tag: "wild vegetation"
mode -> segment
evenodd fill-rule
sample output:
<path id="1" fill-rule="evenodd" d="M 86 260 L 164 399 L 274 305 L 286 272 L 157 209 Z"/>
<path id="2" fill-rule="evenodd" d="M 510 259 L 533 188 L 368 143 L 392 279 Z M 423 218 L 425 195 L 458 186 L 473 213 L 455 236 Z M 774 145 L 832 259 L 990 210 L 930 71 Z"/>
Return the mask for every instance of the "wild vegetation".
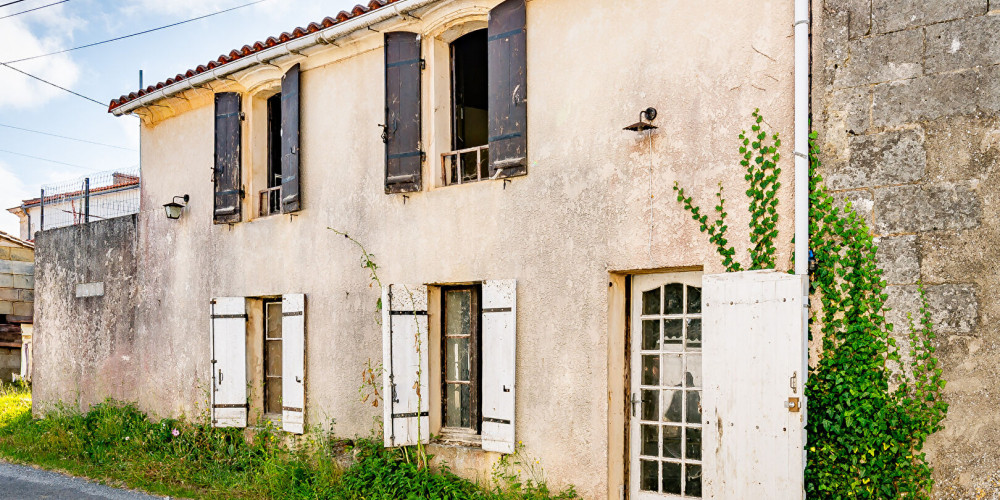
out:
<path id="1" fill-rule="evenodd" d="M 281 431 L 268 424 L 249 434 L 242 429 L 212 428 L 205 419 L 165 419 L 154 421 L 131 404 L 108 401 L 82 413 L 63 408 L 38 419 L 32 419 L 30 391 L 25 387 L 0 388 L 0 459 L 26 463 L 88 477 L 113 485 L 141 489 L 152 493 L 185 498 L 318 499 L 413 499 L 422 498 L 502 500 L 525 499 L 576 498 L 572 491 L 551 495 L 544 480 L 522 451 L 498 461 L 489 484 L 477 484 L 457 476 L 444 467 L 418 467 L 411 450 L 383 449 L 380 439 L 347 440 L 335 438 L 330 430 L 314 429 L 300 441 L 290 443 Z"/>
<path id="2" fill-rule="evenodd" d="M 922 450 L 928 436 L 941 429 L 948 405 L 941 400 L 944 383 L 935 353 L 935 335 L 923 286 L 919 287 L 922 303 L 917 326 L 909 315 L 909 331 L 900 347 L 893 335 L 894 325 L 885 321 L 885 284 L 876 260 L 876 247 L 866 221 L 847 204 L 842 207 L 826 189 L 818 172 L 819 163 L 815 132 L 810 137 L 810 245 L 816 260 L 810 278 L 811 300 L 818 300 L 821 307 L 810 315 L 811 332 L 821 332 L 822 352 L 813 362 L 805 392 L 808 400 L 806 497 L 821 499 L 874 499 L 897 498 L 930 499 L 933 484 L 932 469 Z M 779 136 L 764 130 L 766 123 L 758 110 L 754 112 L 751 132 L 740 133 L 741 163 L 747 173 L 750 220 L 750 269 L 776 269 L 774 241 L 778 238 Z M 745 269 L 735 257 L 736 249 L 728 244 L 725 203 L 720 184 L 714 218 L 701 211 L 679 185 L 674 185 L 678 200 L 716 247 L 728 272 Z M 906 362 L 901 355 L 904 345 L 908 354 Z"/>

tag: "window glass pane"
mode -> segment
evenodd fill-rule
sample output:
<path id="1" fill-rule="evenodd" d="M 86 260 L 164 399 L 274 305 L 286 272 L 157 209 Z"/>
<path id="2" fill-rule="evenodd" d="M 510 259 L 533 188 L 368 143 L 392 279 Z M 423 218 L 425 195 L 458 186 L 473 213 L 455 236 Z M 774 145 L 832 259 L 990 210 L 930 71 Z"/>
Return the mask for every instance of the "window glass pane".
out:
<path id="1" fill-rule="evenodd" d="M 659 439 L 658 433 L 659 427 L 658 425 L 641 425 L 641 448 L 640 452 L 642 455 L 655 457 L 659 455 L 658 443 Z"/>
<path id="2" fill-rule="evenodd" d="M 660 320 L 643 320 L 642 339 L 642 350 L 659 350 L 660 340 Z"/>
<path id="3" fill-rule="evenodd" d="M 266 338 L 281 338 L 282 332 L 281 328 L 282 324 L 282 319 L 281 302 L 271 302 L 266 304 L 267 309 L 266 318 Z"/>
<path id="4" fill-rule="evenodd" d="M 467 290 L 454 290 L 446 292 L 445 299 L 445 314 L 446 336 L 469 335 L 471 330 L 471 292 Z"/>
<path id="5" fill-rule="evenodd" d="M 663 355 L 663 368 L 662 385 L 669 387 L 680 387 L 683 380 L 683 373 L 682 358 L 680 354 L 673 354 L 669 355 Z"/>
<path id="6" fill-rule="evenodd" d="M 687 356 L 687 372 L 686 387 L 702 387 L 702 356 L 698 354 Z"/>
<path id="7" fill-rule="evenodd" d="M 654 315 L 660 313 L 660 288 L 655 289 L 643 292 L 643 299 L 642 314 L 647 315 Z"/>
<path id="8" fill-rule="evenodd" d="M 446 338 L 445 355 L 445 376 L 447 381 L 470 381 L 470 375 L 469 337 L 459 337 L 457 338 Z"/>
<path id="9" fill-rule="evenodd" d="M 696 424 L 701 422 L 701 391 L 695 391 L 687 391 L 687 422 Z"/>
<path id="10" fill-rule="evenodd" d="M 664 462 L 662 464 L 663 469 L 662 488 L 662 493 L 681 494 L 681 464 L 678 463 Z"/>
<path id="11" fill-rule="evenodd" d="M 678 283 L 664 285 L 664 310 L 663 314 L 683 314 L 683 285 Z"/>
<path id="12" fill-rule="evenodd" d="M 642 385 L 659 385 L 659 355 L 642 355 L 642 372 L 641 381 Z"/>
<path id="13" fill-rule="evenodd" d="M 681 428 L 677 426 L 663 426 L 663 457 L 677 459 L 681 459 Z"/>
<path id="14" fill-rule="evenodd" d="M 699 349 L 703 346 L 701 340 L 702 334 L 702 319 L 687 319 L 687 347 L 693 349 Z"/>
<path id="15" fill-rule="evenodd" d="M 659 391 L 655 390 L 641 390 L 641 406 L 641 420 L 656 421 L 659 413 L 658 409 L 659 407 Z"/>
<path id="16" fill-rule="evenodd" d="M 265 382 L 265 413 L 281 413 L 281 406 L 282 382 L 280 378 L 267 378 Z"/>
<path id="17" fill-rule="evenodd" d="M 701 460 L 701 428 L 686 428 L 686 458 L 692 460 Z"/>
<path id="18" fill-rule="evenodd" d="M 271 340 L 273 341 L 265 341 L 265 347 L 266 351 L 265 356 L 265 375 L 270 376 L 276 376 L 280 377 L 282 372 L 282 344 L 280 340 L 278 341 Z"/>
<path id="19" fill-rule="evenodd" d="M 663 390 L 663 403 L 664 407 L 662 420 L 666 422 L 681 422 L 683 397 L 683 392 L 679 390 Z"/>
<path id="20" fill-rule="evenodd" d="M 702 493 L 701 482 L 701 465 L 687 464 L 685 466 L 686 471 L 685 488 L 686 496 L 693 497 L 701 497 Z"/>
<path id="21" fill-rule="evenodd" d="M 445 421 L 445 426 L 450 427 L 471 427 L 470 400 L 470 388 L 468 384 L 446 384 Z"/>
<path id="22" fill-rule="evenodd" d="M 687 313 L 692 314 L 701 313 L 701 289 L 697 287 L 687 286 Z"/>
<path id="23" fill-rule="evenodd" d="M 659 462 L 657 461 L 645 460 L 640 460 L 640 489 L 646 491 L 658 491 L 658 482 Z"/>
<path id="24" fill-rule="evenodd" d="M 680 351 L 682 347 L 683 335 L 683 324 L 681 319 L 671 319 L 663 321 L 664 325 L 664 336 L 663 340 L 664 346 L 664 350 L 673 351 Z"/>

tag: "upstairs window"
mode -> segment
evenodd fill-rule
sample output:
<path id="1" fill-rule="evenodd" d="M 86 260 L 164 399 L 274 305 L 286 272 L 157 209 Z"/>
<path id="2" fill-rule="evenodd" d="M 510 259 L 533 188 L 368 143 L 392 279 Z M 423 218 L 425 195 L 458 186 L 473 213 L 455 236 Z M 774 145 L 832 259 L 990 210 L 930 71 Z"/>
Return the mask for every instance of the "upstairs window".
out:
<path id="1" fill-rule="evenodd" d="M 279 93 L 267 99 L 266 103 L 267 119 L 267 144 L 266 189 L 261 191 L 259 200 L 260 216 L 264 216 L 281 213 L 281 181 L 282 177 L 281 166 L 281 94 Z"/>
<path id="2" fill-rule="evenodd" d="M 451 78 L 452 140 L 452 151 L 445 154 L 446 184 L 459 184 L 478 181 L 489 177 L 489 156 L 488 103 L 489 97 L 487 43 L 487 30 L 483 29 L 466 34 L 454 41 L 450 46 Z"/>

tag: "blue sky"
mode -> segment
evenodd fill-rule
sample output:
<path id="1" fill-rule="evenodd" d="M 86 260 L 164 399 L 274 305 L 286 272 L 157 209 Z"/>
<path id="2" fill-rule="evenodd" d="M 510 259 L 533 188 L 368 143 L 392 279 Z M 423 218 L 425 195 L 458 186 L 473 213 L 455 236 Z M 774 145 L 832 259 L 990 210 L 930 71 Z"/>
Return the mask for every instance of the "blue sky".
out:
<path id="1" fill-rule="evenodd" d="M 138 119 L 131 117 L 115 117 L 107 113 L 106 102 L 138 89 L 138 71 L 143 69 L 145 85 L 161 81 L 257 40 L 318 21 L 354 6 L 358 0 L 267 0 L 262 3 L 138 37 L 12 65 L 106 104 L 101 106 L 30 79 L 7 68 L 0 67 L 0 124 L 121 146 L 132 150 L 115 149 L 35 134 L 0 126 L 0 151 L 0 175 L 0 231 L 18 235 L 18 220 L 5 209 L 19 205 L 22 199 L 37 196 L 41 184 L 70 180 L 93 172 L 138 165 Z M 70 0 L 58 5 L 0 20 L 0 60 L 4 62 L 104 40 L 196 17 L 247 3 L 252 0 Z M 24 0 L 0 9 L 2 16 L 52 3 L 58 0 Z M 77 165 L 73 167 L 19 156 L 13 152 Z"/>

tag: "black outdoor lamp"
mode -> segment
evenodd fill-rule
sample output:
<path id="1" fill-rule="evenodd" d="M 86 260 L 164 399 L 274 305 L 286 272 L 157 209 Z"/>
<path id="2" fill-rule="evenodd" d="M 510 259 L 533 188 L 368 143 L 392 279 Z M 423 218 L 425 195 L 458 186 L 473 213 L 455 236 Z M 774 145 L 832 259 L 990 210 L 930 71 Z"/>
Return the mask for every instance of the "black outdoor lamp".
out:
<path id="1" fill-rule="evenodd" d="M 182 213 L 183 209 L 187 204 L 189 200 L 189 195 L 185 194 L 186 195 L 173 197 L 173 201 L 163 205 L 164 207 L 167 218 L 173 220 L 179 219 Z M 181 199 L 183 203 L 178 203 L 178 199 Z"/>
<path id="2" fill-rule="evenodd" d="M 624 130 L 638 132 L 643 132 L 647 130 L 651 130 L 659 128 L 650 123 L 657 117 L 657 109 L 650 107 L 640 112 L 640 121 L 624 128 Z"/>

